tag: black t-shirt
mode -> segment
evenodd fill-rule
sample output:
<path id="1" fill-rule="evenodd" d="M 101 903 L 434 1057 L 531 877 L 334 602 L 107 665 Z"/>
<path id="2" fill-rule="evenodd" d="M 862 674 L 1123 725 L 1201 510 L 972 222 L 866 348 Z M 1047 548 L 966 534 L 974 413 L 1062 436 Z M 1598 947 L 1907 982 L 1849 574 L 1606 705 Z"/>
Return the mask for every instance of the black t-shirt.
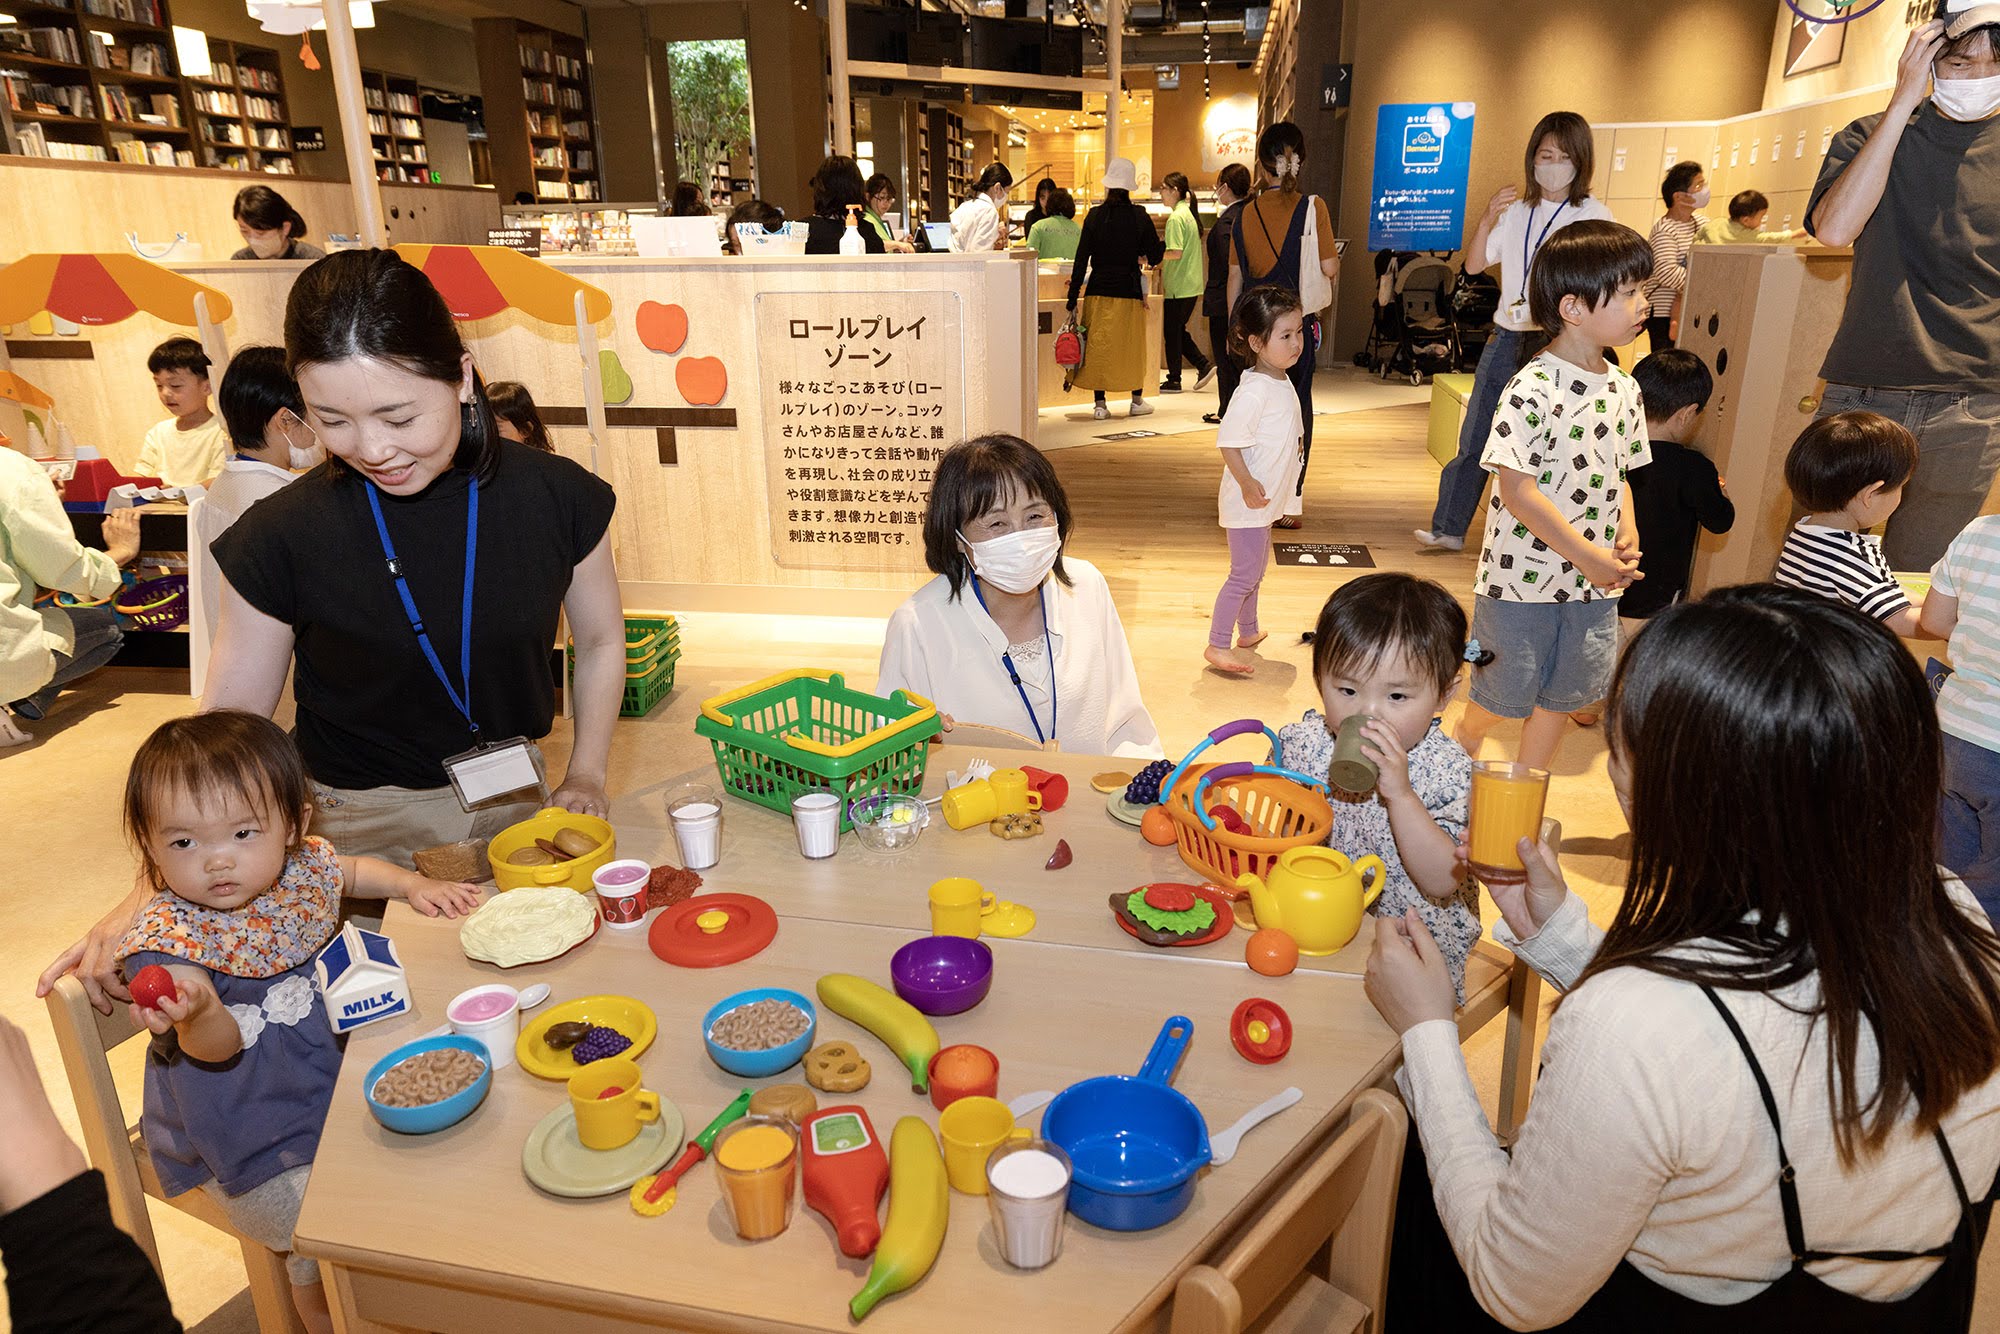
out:
<path id="1" fill-rule="evenodd" d="M 367 499 L 368 482 L 338 463 L 327 463 L 251 508 L 211 548 L 225 579 L 254 608 L 293 627 L 298 740 L 309 771 L 320 782 L 338 788 L 436 788 L 449 782 L 441 763 L 475 744 L 472 734 L 424 656 L 387 570 Z M 610 486 L 565 458 L 504 441 L 496 475 L 481 486 L 472 640 L 472 710 L 485 740 L 544 736 L 552 724 L 556 699 L 549 658 L 574 569 L 604 538 L 616 504 Z M 386 525 L 428 636 L 457 689 L 469 473 L 454 468 L 417 496 L 380 495 Z"/>
<path id="2" fill-rule="evenodd" d="M 846 220 L 821 217 L 815 215 L 806 217 L 808 232 L 805 254 L 839 255 L 839 244 L 846 231 Z M 886 248 L 878 231 L 863 218 L 858 228 L 868 254 L 886 254 Z"/>
<path id="3" fill-rule="evenodd" d="M 0 1217 L 0 1261 L 4 1261 L 11 1322 L 14 1330 L 84 1334 L 178 1334 L 182 1330 L 158 1276 L 137 1244 L 113 1222 L 103 1175 L 91 1169 Z"/>
<path id="4" fill-rule="evenodd" d="M 1088 295 L 1140 299 L 1145 295 L 1140 260 L 1158 266 L 1164 255 L 1164 241 L 1145 208 L 1130 202 L 1104 202 L 1091 210 L 1082 224 L 1068 292 L 1068 302 L 1076 303 L 1080 289 Z"/>
<path id="5" fill-rule="evenodd" d="M 1644 619 L 1665 608 L 1686 592 L 1699 526 L 1718 534 L 1729 532 L 1735 517 L 1734 505 L 1723 492 L 1715 465 L 1705 456 L 1674 441 L 1653 440 L 1651 463 L 1628 474 L 1627 487 L 1633 504 L 1642 551 L 1640 568 L 1644 576 L 1621 593 L 1617 612 L 1622 617 Z"/>

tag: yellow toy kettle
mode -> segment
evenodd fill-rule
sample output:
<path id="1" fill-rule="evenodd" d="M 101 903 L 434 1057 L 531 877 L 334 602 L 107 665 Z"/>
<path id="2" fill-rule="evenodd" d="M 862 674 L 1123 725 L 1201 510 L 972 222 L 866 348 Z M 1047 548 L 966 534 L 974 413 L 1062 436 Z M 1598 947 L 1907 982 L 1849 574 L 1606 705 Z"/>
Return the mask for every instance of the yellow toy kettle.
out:
<path id="1" fill-rule="evenodd" d="M 1307 846 L 1282 852 L 1271 870 L 1268 883 L 1251 873 L 1238 876 L 1237 887 L 1248 890 L 1258 926 L 1279 929 L 1294 939 L 1302 955 L 1329 956 L 1347 945 L 1358 932 L 1363 912 L 1377 899 L 1384 885 L 1386 869 L 1380 857 L 1369 855 L 1354 861 L 1326 846 Z"/>

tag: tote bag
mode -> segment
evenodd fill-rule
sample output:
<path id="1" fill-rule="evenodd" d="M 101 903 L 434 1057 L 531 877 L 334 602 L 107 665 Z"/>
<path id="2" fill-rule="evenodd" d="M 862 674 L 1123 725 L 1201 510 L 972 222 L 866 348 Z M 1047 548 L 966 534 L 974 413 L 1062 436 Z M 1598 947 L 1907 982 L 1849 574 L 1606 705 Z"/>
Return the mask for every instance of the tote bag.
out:
<path id="1" fill-rule="evenodd" d="M 1308 314 L 1316 314 L 1332 304 L 1333 295 L 1331 282 L 1320 268 L 1320 248 L 1317 232 L 1317 196 L 1308 196 L 1301 245 L 1299 269 L 1299 293 L 1302 306 Z"/>

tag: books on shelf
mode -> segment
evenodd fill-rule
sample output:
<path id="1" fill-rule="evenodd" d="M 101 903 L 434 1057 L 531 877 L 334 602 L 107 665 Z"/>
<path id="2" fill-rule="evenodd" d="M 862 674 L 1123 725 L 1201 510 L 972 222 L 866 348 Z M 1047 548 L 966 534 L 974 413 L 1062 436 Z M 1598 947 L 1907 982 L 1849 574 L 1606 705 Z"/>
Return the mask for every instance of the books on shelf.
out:
<path id="1" fill-rule="evenodd" d="M 279 76 L 275 71 L 244 65 L 239 68 L 237 80 L 240 87 L 264 92 L 277 93 L 281 91 Z"/>
<path id="2" fill-rule="evenodd" d="M 84 0 L 84 10 L 89 15 L 160 26 L 162 22 L 160 10 L 156 0 Z"/>
<path id="3" fill-rule="evenodd" d="M 110 161 L 107 150 L 95 144 L 76 144 L 48 140 L 40 124 L 25 124 L 16 127 L 17 150 L 23 155 L 77 161 Z"/>
<path id="4" fill-rule="evenodd" d="M 144 165 L 193 167 L 197 163 L 191 150 L 179 149 L 163 141 L 144 141 L 126 138 L 115 140 L 111 146 L 119 161 Z"/>
<path id="5" fill-rule="evenodd" d="M 551 99 L 562 109 L 580 111 L 586 109 L 587 103 L 580 89 L 564 87 L 556 90 L 556 95 Z"/>
<path id="6" fill-rule="evenodd" d="M 590 123 L 586 120 L 571 119 L 563 121 L 563 131 L 569 138 L 586 139 L 590 137 Z"/>
<path id="7" fill-rule="evenodd" d="M 276 120 L 282 119 L 280 106 L 276 100 L 258 95 L 245 94 L 242 99 L 245 114 L 253 119 Z"/>
<path id="8" fill-rule="evenodd" d="M 569 170 L 585 172 L 594 171 L 594 153 L 586 150 L 570 150 L 568 162 Z"/>
<path id="9" fill-rule="evenodd" d="M 255 132 L 255 146 L 262 149 L 289 152 L 291 147 L 285 130 L 277 127 L 260 127 Z"/>
<path id="10" fill-rule="evenodd" d="M 16 71 L 6 71 L 0 78 L 4 78 L 7 101 L 10 109 L 34 114 L 89 119 L 97 115 L 89 87 L 82 85 L 55 85 L 41 82 L 26 74 Z"/>
<path id="11" fill-rule="evenodd" d="M 367 114 L 367 124 L 370 134 L 389 135 L 388 118 L 384 115 L 379 113 L 371 112 Z"/>
<path id="12" fill-rule="evenodd" d="M 421 110 L 419 100 L 415 95 L 391 90 L 388 94 L 388 110 L 414 115 L 419 115 Z"/>
<path id="13" fill-rule="evenodd" d="M 370 86 L 364 86 L 364 100 L 366 107 L 373 109 L 385 109 L 385 93 L 382 89 Z"/>
<path id="14" fill-rule="evenodd" d="M 407 116 L 396 116 L 391 118 L 391 128 L 395 134 L 402 137 L 415 139 L 424 137 L 420 121 L 415 118 Z"/>
<path id="15" fill-rule="evenodd" d="M 545 104 L 556 104 L 557 100 L 555 84 L 544 79 L 523 78 L 524 98 L 530 102 Z"/>
<path id="16" fill-rule="evenodd" d="M 241 113 L 237 95 L 231 92 L 198 88 L 193 93 L 197 109 L 213 114 L 234 116 Z"/>
<path id="17" fill-rule="evenodd" d="M 0 28 L 0 52 L 13 51 L 46 59 L 82 65 L 83 59 L 76 32 L 69 29 L 8 26 Z"/>

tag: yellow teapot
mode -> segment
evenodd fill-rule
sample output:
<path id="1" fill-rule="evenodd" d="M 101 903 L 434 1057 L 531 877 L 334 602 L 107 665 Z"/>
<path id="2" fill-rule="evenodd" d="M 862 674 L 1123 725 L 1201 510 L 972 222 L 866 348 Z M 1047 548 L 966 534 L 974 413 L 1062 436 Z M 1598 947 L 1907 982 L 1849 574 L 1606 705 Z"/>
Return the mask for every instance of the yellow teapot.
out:
<path id="1" fill-rule="evenodd" d="M 1268 882 L 1251 873 L 1238 876 L 1237 887 L 1248 890 L 1258 926 L 1282 930 L 1294 939 L 1302 955 L 1331 956 L 1350 942 L 1358 932 L 1363 912 L 1375 901 L 1383 887 L 1387 871 L 1380 857 L 1369 855 L 1354 862 L 1338 851 L 1322 846 L 1293 848 L 1281 854 L 1269 874 Z"/>

